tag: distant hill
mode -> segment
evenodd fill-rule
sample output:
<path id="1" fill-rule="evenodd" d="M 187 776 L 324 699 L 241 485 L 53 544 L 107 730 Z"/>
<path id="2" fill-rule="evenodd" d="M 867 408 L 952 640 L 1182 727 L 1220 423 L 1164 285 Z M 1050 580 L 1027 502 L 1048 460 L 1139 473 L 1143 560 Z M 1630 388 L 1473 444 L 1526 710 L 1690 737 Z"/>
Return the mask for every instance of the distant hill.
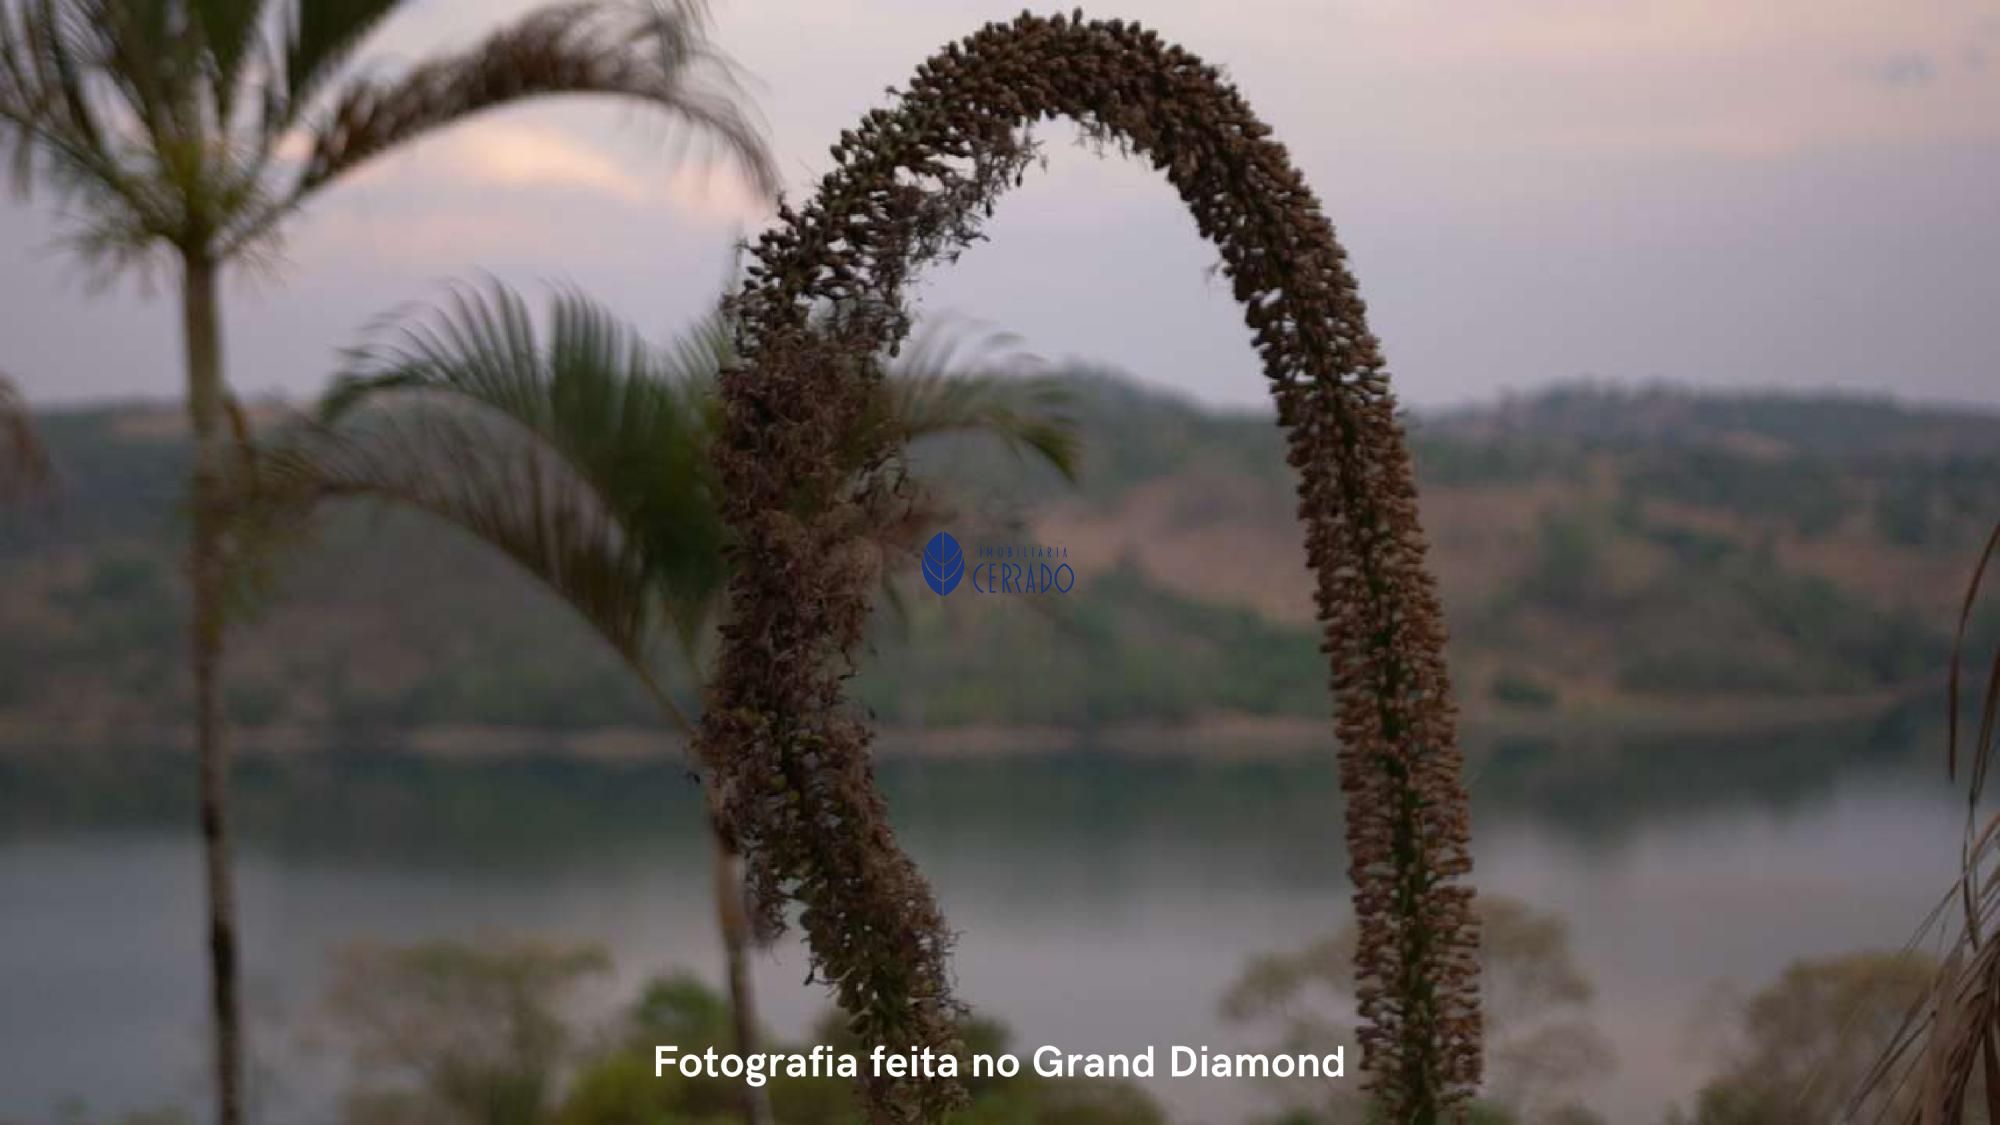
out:
<path id="1" fill-rule="evenodd" d="M 1581 386 L 1411 420 L 1427 525 L 1447 602 L 1458 692 L 1475 721 L 1545 723 L 1817 711 L 1922 690 L 1942 675 L 1955 608 L 1975 550 L 2000 513 L 2000 416 L 1847 397 L 1700 394 Z M 903 727 L 1093 726 L 1323 716 L 1323 677 L 1280 433 L 1266 415 L 1210 411 L 1110 375 L 1069 376 L 1088 460 L 1075 489 L 984 445 L 953 441 L 920 450 L 919 466 L 957 505 L 953 528 L 968 546 L 1058 547 L 1079 578 L 1070 595 L 1037 599 L 930 595 L 909 571 L 899 610 L 882 613 L 855 692 L 883 721 Z M 408 516 L 351 510 L 300 558 L 231 650 L 229 704 L 239 724 L 280 741 L 289 732 L 353 741 L 468 727 L 595 729 L 648 725 L 648 706 L 586 630 L 543 590 L 459 535 Z M 177 515 L 187 451 L 177 414 L 159 406 L 127 405 L 49 413 L 41 422 L 63 481 L 54 505 L 0 515 L 0 740 L 170 738 L 186 714 Z"/>

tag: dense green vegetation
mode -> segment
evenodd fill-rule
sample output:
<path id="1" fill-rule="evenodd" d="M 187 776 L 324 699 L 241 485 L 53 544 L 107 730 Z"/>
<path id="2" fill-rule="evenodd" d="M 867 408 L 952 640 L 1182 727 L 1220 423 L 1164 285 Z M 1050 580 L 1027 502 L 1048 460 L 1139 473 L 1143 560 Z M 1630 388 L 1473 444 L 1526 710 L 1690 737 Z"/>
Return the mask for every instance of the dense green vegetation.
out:
<path id="1" fill-rule="evenodd" d="M 2000 497 L 2000 417 L 1852 399 L 1576 389 L 1413 421 L 1427 515 L 1450 609 L 1460 693 L 1474 713 L 1608 715 L 1691 700 L 1795 702 L 1922 689 L 1941 675 L 1963 570 Z M 917 468 L 953 501 L 951 527 L 967 545 L 1062 546 L 1079 579 L 1067 597 L 933 596 L 909 573 L 899 608 L 883 612 L 856 686 L 858 698 L 889 724 L 1029 723 L 1078 727 L 1231 713 L 1315 717 L 1325 712 L 1323 686 L 1277 428 L 1260 414 L 1212 412 L 1111 376 L 1083 373 L 1068 380 L 1086 459 L 1076 487 L 988 441 L 944 439 L 918 449 Z M 343 741 L 383 742 L 417 726 L 480 724 L 572 729 L 651 724 L 653 711 L 597 640 L 539 587 L 457 535 L 412 517 L 350 507 L 263 598 L 231 661 L 229 704 L 240 725 L 331 731 Z M 0 522 L 0 714 L 40 726 L 175 723 L 182 714 L 180 497 L 188 453 L 170 413 L 136 404 L 50 413 L 40 423 L 60 475 L 55 498 Z"/>

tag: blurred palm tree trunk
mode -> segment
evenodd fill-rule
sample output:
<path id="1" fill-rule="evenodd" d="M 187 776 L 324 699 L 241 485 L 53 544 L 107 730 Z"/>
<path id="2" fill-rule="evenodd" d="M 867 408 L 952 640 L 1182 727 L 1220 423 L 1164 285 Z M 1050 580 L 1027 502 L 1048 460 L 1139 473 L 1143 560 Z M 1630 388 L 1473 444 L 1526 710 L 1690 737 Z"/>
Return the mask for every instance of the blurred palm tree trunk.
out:
<path id="1" fill-rule="evenodd" d="M 712 869 L 718 926 L 724 950 L 726 977 L 736 1054 L 747 1057 L 760 1051 L 761 1045 L 749 959 L 753 943 L 743 886 L 741 857 L 727 839 L 712 809 L 707 817 L 712 841 Z M 766 1088 L 744 1085 L 742 1110 L 749 1125 L 772 1125 L 773 1118 Z"/>
<path id="2" fill-rule="evenodd" d="M 221 713 L 220 670 L 224 626 L 221 490 L 225 483 L 224 390 L 215 264 L 197 252 L 184 255 L 183 311 L 188 383 L 187 403 L 195 447 L 189 565 L 193 594 L 192 656 L 196 699 L 196 745 L 199 780 L 199 806 L 208 906 L 208 942 L 212 977 L 217 1109 L 220 1125 L 241 1125 L 243 1118 L 242 1061 L 235 898 L 231 870 L 231 843 L 226 800 L 229 766 Z"/>

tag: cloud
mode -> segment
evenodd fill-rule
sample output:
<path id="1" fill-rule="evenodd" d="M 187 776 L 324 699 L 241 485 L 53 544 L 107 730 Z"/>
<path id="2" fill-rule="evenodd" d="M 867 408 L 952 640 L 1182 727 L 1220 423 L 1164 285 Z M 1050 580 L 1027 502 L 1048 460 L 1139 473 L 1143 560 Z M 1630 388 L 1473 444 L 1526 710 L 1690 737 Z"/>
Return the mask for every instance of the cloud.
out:
<path id="1" fill-rule="evenodd" d="M 711 167 L 698 147 L 684 160 L 627 152 L 616 153 L 595 142 L 593 130 L 502 119 L 464 125 L 363 167 L 342 186 L 348 190 L 364 184 L 369 192 L 415 203 L 431 197 L 455 211 L 462 207 L 465 189 L 498 189 L 498 195 L 545 199 L 550 195 L 582 197 L 639 208 L 669 208 L 701 219 L 740 225 L 765 221 L 771 210 L 731 167 Z M 287 136 L 278 149 L 281 158 L 298 162 L 307 154 L 304 136 Z M 491 191 L 482 200 L 493 202 Z"/>
<path id="2" fill-rule="evenodd" d="M 421 179 L 436 176 L 461 186 L 548 190 L 595 197 L 637 207 L 670 207 L 705 219 L 739 223 L 763 221 L 770 208 L 755 195 L 732 168 L 714 167 L 699 159 L 667 161 L 656 157 L 611 153 L 589 141 L 587 132 L 513 121 L 491 121 L 461 129 L 436 143 L 439 150 L 423 162 L 421 172 L 408 186 L 420 186 Z"/>
<path id="3" fill-rule="evenodd" d="M 635 240 L 619 231 L 699 230 L 726 234 L 763 225 L 771 211 L 732 168 L 711 165 L 698 147 L 684 154 L 617 144 L 617 130 L 594 131 L 543 116 L 542 120 L 484 120 L 466 125 L 362 168 L 306 218 L 300 249 L 310 258 L 391 264 L 410 270 L 452 269 L 461 263 L 566 258 L 615 259 L 631 250 Z M 290 151 L 304 147 L 287 139 Z"/>
<path id="4" fill-rule="evenodd" d="M 1928 54 L 1913 51 L 1894 54 L 1874 61 L 1866 67 L 1867 76 L 1881 84 L 1892 87 L 1903 88 L 1926 85 L 1937 79 L 1939 68 Z"/>
<path id="5" fill-rule="evenodd" d="M 628 202 L 640 202 L 648 198 L 647 186 L 617 161 L 558 132 L 514 123 L 490 122 L 463 130 L 449 142 L 451 161 L 449 168 L 454 177 L 469 183 L 511 187 L 522 186 L 555 187 L 605 195 Z"/>

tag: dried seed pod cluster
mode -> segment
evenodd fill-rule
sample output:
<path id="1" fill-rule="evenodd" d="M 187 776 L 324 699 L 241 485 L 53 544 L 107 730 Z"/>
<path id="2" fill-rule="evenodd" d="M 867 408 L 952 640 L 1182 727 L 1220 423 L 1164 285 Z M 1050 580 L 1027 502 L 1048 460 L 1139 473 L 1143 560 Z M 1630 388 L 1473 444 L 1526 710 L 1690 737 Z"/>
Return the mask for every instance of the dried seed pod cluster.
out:
<path id="1" fill-rule="evenodd" d="M 1417 515 L 1412 468 L 1379 351 L 1333 230 L 1285 151 L 1216 69 L 1132 23 L 1026 15 L 979 31 L 924 63 L 896 102 L 842 135 L 816 197 L 759 239 L 737 308 L 743 366 L 725 377 L 726 427 L 718 451 L 738 557 L 718 679 L 698 749 L 721 786 L 728 829 L 748 853 L 765 924 L 778 925 L 787 899 L 799 901 L 817 972 L 831 984 L 865 1042 L 951 1050 L 957 1009 L 949 992 L 948 933 L 928 888 L 894 840 L 867 761 L 868 729 L 843 705 L 841 686 L 864 627 L 875 562 L 858 546 L 871 522 L 894 517 L 905 497 L 889 449 L 865 450 L 863 473 L 832 454 L 880 374 L 870 356 L 893 352 L 909 328 L 903 285 L 921 265 L 956 257 L 1034 155 L 1025 129 L 1043 117 L 1067 117 L 1162 169 L 1218 251 L 1263 361 L 1288 438 L 1331 671 L 1358 923 L 1363 1065 L 1384 1121 L 1434 1122 L 1462 1106 L 1479 1078 L 1480 1042 L 1466 803 L 1444 661 L 1442 620 Z M 864 1091 L 877 1121 L 934 1120 L 958 1095 L 944 1084 L 879 1081 Z"/>

